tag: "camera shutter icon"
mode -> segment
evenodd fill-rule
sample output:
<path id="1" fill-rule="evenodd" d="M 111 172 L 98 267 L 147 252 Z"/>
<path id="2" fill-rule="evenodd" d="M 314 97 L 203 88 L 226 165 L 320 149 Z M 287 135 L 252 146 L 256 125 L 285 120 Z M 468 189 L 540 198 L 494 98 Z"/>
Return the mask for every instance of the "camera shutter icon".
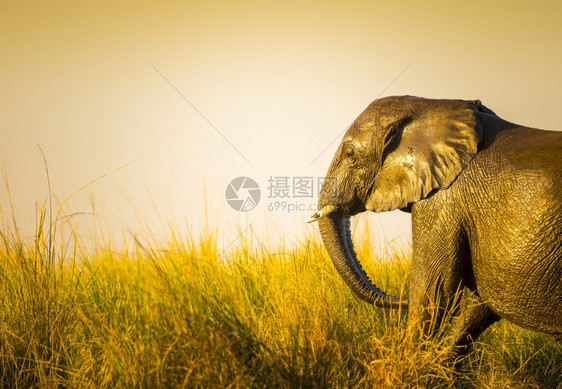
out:
<path id="1" fill-rule="evenodd" d="M 247 212 L 255 208 L 259 203 L 261 196 L 261 191 L 256 181 L 249 177 L 242 176 L 234 179 L 227 186 L 225 194 L 226 199 L 231 208 L 240 212 Z"/>

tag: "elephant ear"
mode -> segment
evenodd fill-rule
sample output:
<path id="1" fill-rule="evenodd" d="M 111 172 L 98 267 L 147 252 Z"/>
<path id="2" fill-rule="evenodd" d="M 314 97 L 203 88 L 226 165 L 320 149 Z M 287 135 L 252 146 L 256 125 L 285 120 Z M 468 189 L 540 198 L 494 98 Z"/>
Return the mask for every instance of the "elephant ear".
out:
<path id="1" fill-rule="evenodd" d="M 401 208 L 426 197 L 433 189 L 447 189 L 477 152 L 478 143 L 482 137 L 482 130 L 476 119 L 476 112 L 479 101 L 470 102 L 455 100 L 423 100 L 410 103 L 408 112 L 396 122 L 399 126 L 390 129 L 387 136 L 389 140 L 381 156 L 383 163 L 375 177 L 372 189 L 366 203 L 366 209 L 377 212 L 389 211 Z"/>

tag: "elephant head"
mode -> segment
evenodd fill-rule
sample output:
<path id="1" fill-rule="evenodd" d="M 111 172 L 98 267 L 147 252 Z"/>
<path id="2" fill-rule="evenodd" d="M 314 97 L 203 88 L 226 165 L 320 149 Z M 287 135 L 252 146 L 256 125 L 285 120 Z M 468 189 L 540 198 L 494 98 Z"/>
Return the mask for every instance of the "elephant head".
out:
<path id="1" fill-rule="evenodd" d="M 475 155 L 483 135 L 478 112 L 494 114 L 478 101 L 446 100 L 433 100 L 407 96 L 377 99 L 364 110 L 347 131 L 333 159 L 326 176 L 330 185 L 324 185 L 319 196 L 318 210 L 307 222 L 318 221 L 322 239 L 336 268 L 344 280 L 359 297 L 379 307 L 407 307 L 407 299 L 387 295 L 373 284 L 357 259 L 350 233 L 350 216 L 366 210 L 380 212 L 398 209 L 408 209 L 411 204 L 427 197 L 432 191 L 447 189 Z"/>

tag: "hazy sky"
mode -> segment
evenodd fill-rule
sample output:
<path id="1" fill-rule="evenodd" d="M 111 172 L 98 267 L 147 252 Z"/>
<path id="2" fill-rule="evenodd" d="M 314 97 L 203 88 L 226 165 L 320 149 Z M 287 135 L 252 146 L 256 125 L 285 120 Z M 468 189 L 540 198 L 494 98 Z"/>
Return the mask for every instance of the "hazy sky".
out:
<path id="1" fill-rule="evenodd" d="M 209 1 L 201 2 L 49 2 L 3 1 L 0 6 L 0 153 L 10 184 L 16 216 L 24 228 L 32 231 L 36 201 L 43 202 L 49 192 L 39 145 L 44 149 L 54 193 L 60 201 L 93 179 L 129 162 L 136 162 L 89 186 L 66 203 L 65 212 L 92 212 L 92 203 L 108 230 L 136 230 L 139 219 L 159 230 L 169 217 L 198 234 L 203 228 L 205 196 L 208 227 L 221 233 L 225 244 L 233 240 L 237 226 L 244 230 L 250 222 L 257 235 L 293 237 L 313 228 L 301 222 L 312 212 L 284 212 L 267 210 L 272 201 L 267 190 L 269 177 L 324 176 L 339 140 L 322 152 L 376 96 L 407 94 L 438 98 L 479 99 L 506 120 L 546 129 L 562 129 L 561 97 L 562 9 L 560 1 L 532 2 L 437 1 L 309 2 Z M 227 183 L 238 176 L 250 176 L 261 186 L 262 197 L 257 209 L 241 214 L 231 209 L 224 200 Z M 390 237 L 409 235 L 409 215 L 396 212 L 364 218 Z M 315 204 L 316 190 L 313 199 L 284 199 L 290 203 Z M 87 232 L 92 219 L 84 216 L 75 219 Z M 2 192 L 1 203 L 6 211 L 6 195 Z"/>

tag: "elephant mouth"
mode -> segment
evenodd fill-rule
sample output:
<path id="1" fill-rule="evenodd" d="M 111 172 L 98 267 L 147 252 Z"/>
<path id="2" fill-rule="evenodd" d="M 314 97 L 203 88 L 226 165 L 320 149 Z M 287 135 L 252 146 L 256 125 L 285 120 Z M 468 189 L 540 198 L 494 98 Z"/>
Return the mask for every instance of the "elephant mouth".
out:
<path id="1" fill-rule="evenodd" d="M 389 295 L 380 290 L 370 279 L 364 270 L 356 254 L 351 234 L 350 221 L 350 216 L 339 210 L 337 206 L 328 204 L 324 206 L 307 220 L 308 223 L 318 221 L 321 236 L 327 251 L 336 269 L 342 278 L 357 296 L 369 303 L 382 308 L 408 308 L 408 302 L 405 298 Z"/>

